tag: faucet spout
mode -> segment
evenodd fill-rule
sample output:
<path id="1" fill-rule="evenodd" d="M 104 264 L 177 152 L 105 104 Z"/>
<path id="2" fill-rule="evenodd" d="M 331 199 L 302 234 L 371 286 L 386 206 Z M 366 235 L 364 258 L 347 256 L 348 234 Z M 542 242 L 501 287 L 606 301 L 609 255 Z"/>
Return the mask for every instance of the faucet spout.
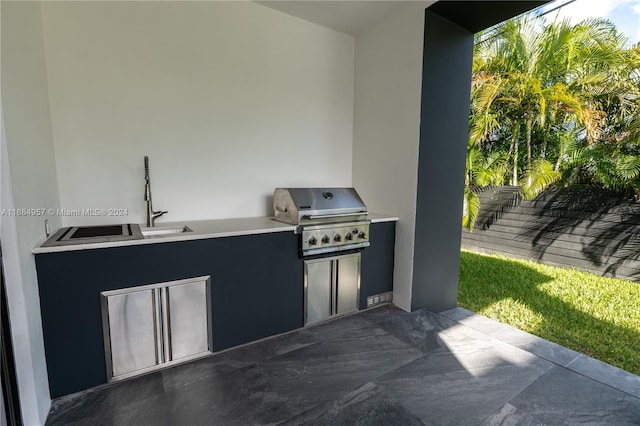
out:
<path id="1" fill-rule="evenodd" d="M 144 156 L 145 180 L 145 192 L 144 199 L 146 202 L 147 207 L 146 212 L 146 227 L 155 227 L 155 219 L 169 212 L 167 211 L 154 211 L 152 204 L 151 187 L 149 169 L 149 161 L 148 156 Z"/>

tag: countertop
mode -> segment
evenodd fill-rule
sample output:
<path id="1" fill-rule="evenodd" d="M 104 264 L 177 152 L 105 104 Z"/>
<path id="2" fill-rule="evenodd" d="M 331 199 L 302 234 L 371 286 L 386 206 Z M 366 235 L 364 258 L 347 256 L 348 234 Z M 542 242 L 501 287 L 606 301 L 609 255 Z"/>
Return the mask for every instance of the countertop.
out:
<path id="1" fill-rule="evenodd" d="M 156 224 L 157 228 L 187 226 L 193 231 L 184 233 L 149 237 L 141 239 L 107 242 L 78 244 L 62 246 L 44 247 L 40 244 L 32 250 L 32 254 L 37 254 L 118 247 L 194 240 L 280 232 L 295 232 L 296 226 L 276 221 L 271 217 L 251 217 L 247 218 L 235 218 L 208 220 L 172 222 L 160 222 Z M 369 217 L 373 223 L 395 221 L 399 221 L 398 217 L 381 214 L 370 214 Z"/>

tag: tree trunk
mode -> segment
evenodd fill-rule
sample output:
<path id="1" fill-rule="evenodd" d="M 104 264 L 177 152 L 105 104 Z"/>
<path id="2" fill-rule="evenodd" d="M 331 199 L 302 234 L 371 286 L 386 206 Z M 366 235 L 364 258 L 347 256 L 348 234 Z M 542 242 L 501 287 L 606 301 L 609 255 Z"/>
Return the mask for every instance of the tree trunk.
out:
<path id="1" fill-rule="evenodd" d="M 513 186 L 518 186 L 518 171 L 519 149 L 519 122 L 514 127 L 512 134 L 513 142 L 512 140 L 513 154 L 513 172 L 511 184 Z"/>
<path id="2" fill-rule="evenodd" d="M 531 186 L 531 178 L 530 171 L 531 173 L 532 155 L 532 148 L 531 144 L 532 134 L 532 121 L 530 117 L 526 122 L 526 131 L 527 153 L 527 171 L 529 172 L 529 176 L 527 184 Z"/>
<path id="3" fill-rule="evenodd" d="M 465 178 L 465 185 L 468 186 L 469 186 L 471 182 L 472 166 L 472 161 L 469 157 L 470 155 L 468 151 L 467 155 L 468 169 Z"/>
<path id="4" fill-rule="evenodd" d="M 559 168 L 561 164 L 562 157 L 562 153 L 560 153 L 557 160 L 556 164 L 554 166 L 553 170 L 555 171 L 559 171 Z"/>
<path id="5" fill-rule="evenodd" d="M 553 120 L 548 120 L 546 125 L 545 126 L 542 143 L 541 149 L 541 153 L 540 157 L 544 159 L 546 158 L 546 154 L 548 143 L 548 138 L 550 133 L 551 127 L 549 123 Z"/>
<path id="6" fill-rule="evenodd" d="M 562 143 L 560 140 L 558 148 L 558 158 L 554 166 L 553 170 L 555 171 L 559 171 L 560 165 L 561 167 L 562 157 L 564 153 L 562 149 Z M 553 121 L 560 123 L 564 122 L 566 118 L 566 114 L 562 114 L 562 116 L 558 117 L 557 113 Z"/>

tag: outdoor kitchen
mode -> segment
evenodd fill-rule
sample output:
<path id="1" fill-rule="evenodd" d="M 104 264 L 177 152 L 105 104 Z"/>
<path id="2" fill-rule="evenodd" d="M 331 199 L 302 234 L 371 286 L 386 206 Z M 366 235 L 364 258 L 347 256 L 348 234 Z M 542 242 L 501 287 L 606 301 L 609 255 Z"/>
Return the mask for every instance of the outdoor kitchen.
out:
<path id="1" fill-rule="evenodd" d="M 188 232 L 153 233 L 154 227 L 140 229 L 139 225 L 64 227 L 34 251 L 38 274 L 43 328 L 51 394 L 56 398 L 201 358 L 222 350 L 391 302 L 392 298 L 396 217 L 370 213 L 354 188 L 277 188 L 274 192 L 274 216 L 203 221 L 185 221 L 178 224 L 165 223 L 156 229 L 188 229 Z M 119 238 L 121 229 L 134 229 L 133 235 Z M 115 228 L 118 235 L 104 235 Z"/>
<path id="2" fill-rule="evenodd" d="M 250 343 L 301 332 L 303 338 L 340 323 L 428 308 L 437 312 L 455 307 L 456 299 L 463 161 L 468 115 L 467 60 L 472 49 L 472 30 L 462 29 L 446 11 L 424 13 L 431 2 L 319 2 L 311 15 L 297 9 L 298 2 L 8 2 L 2 2 L 2 209 L 13 213 L 2 216 L 2 246 L 12 331 L 15 337 L 16 373 L 25 424 L 44 424 L 53 402 L 78 392 L 126 391 L 140 380 L 152 380 L 148 391 L 155 395 L 165 385 L 157 380 L 182 368 L 197 370 Z M 409 356 L 380 358 L 374 372 L 419 356 L 412 348 Z M 383 333 L 370 336 L 366 330 L 354 340 L 373 344 Z M 430 28 L 436 44 L 425 43 L 425 27 Z M 455 46 L 439 49 L 452 33 Z M 502 8 L 488 19 L 514 11 Z M 457 79 L 456 84 L 441 84 L 442 79 Z M 149 181 L 153 178 L 153 206 Z"/>
<path id="3" fill-rule="evenodd" d="M 410 182 L 415 176 L 404 160 L 413 161 L 418 131 L 419 89 L 405 107 L 416 116 L 407 142 L 383 149 L 386 138 L 360 134 L 367 124 L 354 122 L 356 98 L 372 93 L 367 87 L 355 88 L 356 74 L 369 74 L 367 61 L 378 61 L 379 50 L 355 57 L 355 35 L 331 29 L 253 2 L 3 3 L 3 103 L 10 170 L 14 205 L 3 203 L 3 208 L 41 208 L 45 215 L 15 217 L 21 247 L 14 264 L 24 268 L 4 270 L 9 282 L 23 282 L 15 275 L 26 273 L 25 289 L 9 292 L 17 335 L 47 336 L 27 340 L 28 347 L 18 347 L 18 370 L 24 402 L 36 418 L 45 418 L 50 399 L 108 382 L 100 293 L 211 275 L 212 352 L 304 326 L 304 260 L 299 257 L 300 236 L 293 225 L 274 221 L 273 194 L 275 187 L 356 188 L 373 220 L 367 236 L 371 245 L 362 249 L 358 309 L 366 309 L 368 297 L 383 294 L 387 304 L 394 280 L 395 222 L 376 223 L 377 212 L 396 219 L 411 209 L 411 192 L 389 189 L 396 184 L 380 180 L 379 166 Z M 80 251 L 83 232 L 67 234 L 67 245 L 38 248 L 50 252 L 31 253 L 46 240 L 45 218 L 52 237 L 62 229 L 134 224 L 147 229 L 144 169 L 141 158 L 149 156 L 154 211 L 169 211 L 155 220 L 155 229 L 187 226 L 191 232 L 138 237 L 127 226 L 128 240 L 94 243 L 102 246 Z M 396 25 L 414 29 L 391 45 L 408 40 L 416 59 L 421 57 L 423 20 L 415 12 L 419 5 L 407 4 L 393 13 L 402 21 Z M 407 76 L 406 69 L 371 84 L 397 87 L 397 82 L 420 88 L 420 58 Z M 371 24 L 392 12 L 390 5 L 368 17 Z M 394 295 L 394 303 L 408 306 L 407 289 Z M 11 257 L 10 239 L 3 237 L 4 258 Z M 378 44 L 373 38 L 360 44 L 362 49 Z M 382 30 L 384 38 L 397 39 L 394 31 Z M 411 219 L 403 232 L 403 239 L 410 235 Z M 152 358 L 169 359 L 168 350 Z M 166 290 L 150 289 L 161 299 Z M 403 267 L 398 272 L 408 278 L 409 270 Z M 3 230 L 13 219 L 3 217 Z M 94 215 L 75 214 L 82 211 L 99 212 Z"/>

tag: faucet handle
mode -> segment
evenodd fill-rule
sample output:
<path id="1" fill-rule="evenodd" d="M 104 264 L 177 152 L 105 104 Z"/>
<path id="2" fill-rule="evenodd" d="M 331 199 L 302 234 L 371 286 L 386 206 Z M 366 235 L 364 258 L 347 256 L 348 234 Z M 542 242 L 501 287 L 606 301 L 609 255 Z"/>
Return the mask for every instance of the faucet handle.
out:
<path id="1" fill-rule="evenodd" d="M 152 211 L 149 220 L 149 226 L 153 227 L 154 225 L 155 227 L 155 219 L 169 212 L 167 211 Z"/>

